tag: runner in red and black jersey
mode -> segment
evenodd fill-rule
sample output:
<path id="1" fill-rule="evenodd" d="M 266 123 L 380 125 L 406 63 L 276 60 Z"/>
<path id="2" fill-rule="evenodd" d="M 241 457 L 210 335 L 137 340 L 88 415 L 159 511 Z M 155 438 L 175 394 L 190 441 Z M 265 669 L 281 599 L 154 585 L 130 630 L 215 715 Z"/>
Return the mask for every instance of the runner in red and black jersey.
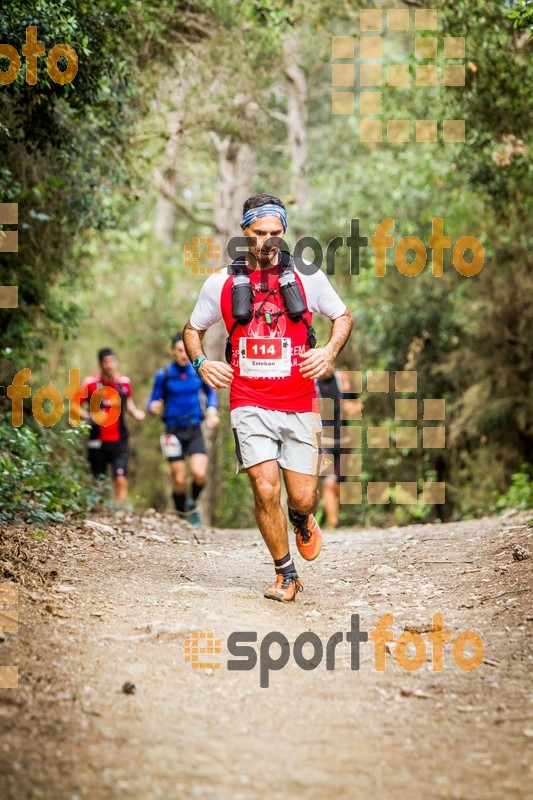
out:
<path id="1" fill-rule="evenodd" d="M 88 458 L 94 477 L 99 478 L 105 476 L 108 464 L 111 464 L 114 490 L 114 498 L 117 502 L 126 503 L 128 498 L 127 466 L 129 453 L 128 448 L 128 432 L 125 421 L 125 415 L 128 411 L 136 420 L 141 421 L 145 418 L 145 413 L 136 407 L 133 401 L 130 378 L 118 373 L 118 362 L 115 352 L 110 348 L 102 348 L 98 353 L 100 372 L 85 379 L 82 385 L 82 390 L 87 389 L 87 396 L 83 399 L 84 391 L 77 398 L 78 402 L 90 404 L 91 396 L 100 389 L 103 396 L 99 410 L 110 417 L 109 423 L 99 425 L 94 422 L 89 411 L 80 406 L 79 412 L 81 418 L 91 423 L 91 431 L 88 446 Z"/>
<path id="2" fill-rule="evenodd" d="M 332 368 L 335 359 L 349 337 L 353 324 L 351 314 L 322 271 L 308 264 L 295 268 L 293 258 L 277 246 L 287 228 L 287 213 L 280 198 L 261 193 L 244 202 L 241 228 L 248 241 L 248 252 L 224 270 L 207 278 L 183 335 L 188 355 L 203 381 L 214 389 L 230 387 L 230 409 L 239 469 L 247 471 L 254 491 L 256 520 L 274 561 L 276 576 L 275 584 L 264 592 L 266 597 L 282 601 L 293 600 L 301 585 L 289 549 L 285 514 L 280 505 L 280 465 L 288 495 L 289 517 L 295 531 L 297 548 L 304 559 L 313 560 L 320 552 L 322 539 L 320 530 L 313 515 L 318 502 L 319 440 L 320 417 L 313 413 L 313 402 L 316 397 L 315 380 Z M 227 363 L 207 359 L 201 346 L 205 330 L 222 319 L 229 334 L 226 351 Z M 312 322 L 312 312 L 322 313 L 333 321 L 330 339 L 324 347 L 317 347 Z"/>

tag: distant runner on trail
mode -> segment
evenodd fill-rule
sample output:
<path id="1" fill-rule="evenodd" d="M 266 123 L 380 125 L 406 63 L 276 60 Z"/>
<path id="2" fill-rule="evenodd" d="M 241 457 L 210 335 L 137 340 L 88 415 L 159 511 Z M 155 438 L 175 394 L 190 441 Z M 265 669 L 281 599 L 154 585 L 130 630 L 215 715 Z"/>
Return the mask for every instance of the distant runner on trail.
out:
<path id="1" fill-rule="evenodd" d="M 285 514 L 280 505 L 280 465 L 288 496 L 288 514 L 296 535 L 297 548 L 303 558 L 310 561 L 318 557 L 322 543 L 321 531 L 313 515 L 318 503 L 319 440 L 320 418 L 312 412 L 316 391 L 314 381 L 332 368 L 335 359 L 349 337 L 353 324 L 351 314 L 330 284 L 325 274 L 317 269 L 296 270 L 292 256 L 277 246 L 288 227 L 286 209 L 280 198 L 267 194 L 259 194 L 245 200 L 240 226 L 248 240 L 248 251 L 227 268 L 207 278 L 184 332 L 184 342 L 189 357 L 204 382 L 216 389 L 230 387 L 231 418 L 239 470 L 248 472 L 254 494 L 257 523 L 273 559 L 276 576 L 274 584 L 263 592 L 266 598 L 290 602 L 302 587 L 295 564 L 290 554 Z M 208 359 L 202 349 L 204 332 L 222 318 L 227 328 L 226 363 Z M 334 321 L 329 342 L 318 348 L 312 324 L 312 312 L 319 312 Z"/>
<path id="2" fill-rule="evenodd" d="M 316 382 L 318 398 L 334 400 L 334 411 L 333 424 L 329 427 L 334 436 L 330 439 L 322 436 L 321 444 L 323 455 L 330 455 L 333 461 L 331 474 L 324 475 L 322 487 L 322 499 L 327 525 L 332 528 L 338 527 L 339 521 L 338 517 L 341 473 L 341 450 L 349 454 L 350 436 L 342 432 L 344 426 L 346 432 L 346 425 L 348 420 L 360 417 L 363 406 L 358 394 L 351 391 L 349 372 L 337 371 L 333 367 L 320 378 Z M 342 420 L 345 424 L 341 425 Z"/>
<path id="3" fill-rule="evenodd" d="M 112 348 L 102 348 L 98 353 L 100 372 L 85 379 L 82 386 L 88 388 L 86 399 L 77 398 L 80 417 L 91 424 L 91 431 L 88 443 L 88 459 L 95 479 L 106 477 L 107 465 L 111 463 L 115 501 L 123 504 L 127 503 L 128 495 L 127 467 L 129 458 L 128 441 L 128 432 L 125 422 L 126 411 L 139 421 L 145 419 L 145 412 L 137 408 L 133 400 L 130 378 L 118 373 L 118 363 L 116 354 Z M 108 415 L 117 416 L 116 420 L 106 425 L 97 425 L 87 410 L 80 407 L 79 403 L 90 403 L 91 396 L 99 389 L 104 396 L 101 405 L 101 411 Z M 116 390 L 110 393 L 102 392 L 103 386 Z"/>
<path id="4" fill-rule="evenodd" d="M 210 430 L 219 424 L 217 395 L 213 388 L 203 382 L 189 361 L 180 332 L 172 336 L 170 353 L 172 362 L 156 374 L 152 391 L 147 407 L 151 414 L 162 414 L 166 432 L 161 438 L 162 451 L 170 464 L 173 486 L 173 499 L 179 517 L 197 526 L 201 523 L 196 503 L 205 483 L 208 460 L 207 451 L 202 432 L 201 423 L 205 415 L 206 425 Z M 192 481 L 189 498 L 187 495 L 185 458 L 188 454 Z M 200 398 L 202 391 L 205 395 L 206 407 L 204 414 Z"/>

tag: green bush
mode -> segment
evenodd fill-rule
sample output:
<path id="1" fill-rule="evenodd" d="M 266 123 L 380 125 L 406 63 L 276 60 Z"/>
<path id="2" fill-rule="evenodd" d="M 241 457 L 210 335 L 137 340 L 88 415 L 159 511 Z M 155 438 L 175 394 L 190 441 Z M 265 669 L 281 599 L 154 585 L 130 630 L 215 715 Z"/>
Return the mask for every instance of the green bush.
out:
<path id="1" fill-rule="evenodd" d="M 33 428 L 27 425 L 15 428 L 5 419 L 0 421 L 0 522 L 26 521 L 33 524 L 62 520 L 66 513 L 84 514 L 101 500 L 100 491 L 87 473 L 83 457 L 82 441 L 85 435 L 83 428 Z"/>
<path id="2" fill-rule="evenodd" d="M 499 512 L 510 508 L 518 510 L 525 510 L 533 507 L 533 466 L 523 462 L 519 472 L 513 474 L 511 485 L 505 494 L 499 496 L 496 501 L 494 506 L 494 510 Z"/>

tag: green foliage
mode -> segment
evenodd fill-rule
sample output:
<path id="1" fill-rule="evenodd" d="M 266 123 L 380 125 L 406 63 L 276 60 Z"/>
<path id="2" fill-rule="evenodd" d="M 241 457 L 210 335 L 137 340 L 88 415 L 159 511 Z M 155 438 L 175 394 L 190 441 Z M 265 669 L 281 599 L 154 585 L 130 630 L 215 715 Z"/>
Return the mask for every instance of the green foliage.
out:
<path id="1" fill-rule="evenodd" d="M 33 428 L 25 424 L 19 428 L 13 427 L 8 419 L 2 419 L 0 425 L 0 523 L 22 520 L 36 524 L 62 520 L 67 513 L 83 513 L 88 511 L 102 499 L 97 487 L 88 477 L 82 454 L 83 431 L 79 428 L 55 429 Z"/>
<path id="2" fill-rule="evenodd" d="M 506 492 L 498 497 L 494 505 L 494 511 L 503 511 L 507 509 L 525 510 L 533 507 L 533 466 L 524 462 L 521 466 L 520 471 L 512 475 L 512 480 L 511 484 Z"/>
<path id="3" fill-rule="evenodd" d="M 220 501 L 216 510 L 214 523 L 220 527 L 237 528 L 246 528 L 255 526 L 254 505 L 253 494 L 248 477 L 245 473 L 236 474 L 236 468 L 235 445 L 229 417 L 229 410 L 226 408 L 221 411 L 221 419 L 219 439 L 222 490 L 219 494 Z"/>
<path id="4" fill-rule="evenodd" d="M 44 43 L 47 51 L 57 43 L 68 43 L 78 53 L 79 69 L 73 82 L 62 87 L 49 78 L 43 58 L 38 59 L 37 85 L 26 84 L 24 64 L 15 82 L 0 88 L 0 148 L 0 199 L 19 204 L 20 245 L 18 254 L 2 254 L 0 265 L 0 285 L 19 284 L 19 306 L 16 311 L 0 309 L 0 334 L 3 345 L 9 347 L 9 357 L 0 360 L 0 382 L 15 364 L 43 361 L 43 346 L 50 336 L 66 340 L 74 335 L 81 311 L 72 300 L 72 289 L 80 276 L 80 264 L 73 249 L 79 235 L 90 228 L 99 229 L 115 226 L 125 204 L 110 202 L 118 185 L 135 192 L 126 149 L 138 115 L 145 109 L 141 86 L 150 86 L 159 68 L 173 57 L 175 43 L 198 39 L 207 34 L 204 4 L 180 0 L 140 3 L 135 0 L 95 0 L 91 3 L 74 0 L 11 0 L 0 16 L 0 40 L 21 49 L 28 25 L 37 25 L 38 41 Z"/>
<path id="5" fill-rule="evenodd" d="M 507 17 L 513 21 L 513 27 L 520 30 L 525 29 L 530 29 L 533 25 L 533 3 L 529 0 L 513 0 L 513 4 L 515 7 L 512 11 L 507 14 Z"/>

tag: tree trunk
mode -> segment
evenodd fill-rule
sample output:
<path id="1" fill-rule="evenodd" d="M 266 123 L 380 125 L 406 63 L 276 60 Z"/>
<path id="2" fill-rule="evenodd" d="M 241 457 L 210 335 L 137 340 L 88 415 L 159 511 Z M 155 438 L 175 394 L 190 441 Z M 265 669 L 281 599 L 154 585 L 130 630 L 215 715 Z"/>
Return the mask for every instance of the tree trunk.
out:
<path id="1" fill-rule="evenodd" d="M 176 218 L 176 199 L 180 190 L 181 178 L 181 156 L 183 136 L 183 120 L 185 109 L 185 96 L 187 88 L 182 68 L 176 77 L 172 78 L 172 83 L 164 85 L 165 94 L 169 94 L 171 107 L 167 117 L 167 142 L 162 170 L 156 173 L 156 185 L 159 191 L 156 203 L 156 209 L 154 230 L 157 239 L 168 248 L 173 244 Z"/>
<path id="2" fill-rule="evenodd" d="M 305 227 L 305 219 L 308 207 L 309 190 L 307 177 L 308 173 L 307 112 L 307 83 L 305 74 L 299 64 L 299 40 L 297 36 L 287 38 L 285 43 L 284 54 L 284 72 L 287 95 L 287 106 L 286 123 L 289 149 L 291 182 L 290 187 L 290 195 L 295 207 L 295 212 L 293 230 L 297 237 L 303 234 Z"/>

